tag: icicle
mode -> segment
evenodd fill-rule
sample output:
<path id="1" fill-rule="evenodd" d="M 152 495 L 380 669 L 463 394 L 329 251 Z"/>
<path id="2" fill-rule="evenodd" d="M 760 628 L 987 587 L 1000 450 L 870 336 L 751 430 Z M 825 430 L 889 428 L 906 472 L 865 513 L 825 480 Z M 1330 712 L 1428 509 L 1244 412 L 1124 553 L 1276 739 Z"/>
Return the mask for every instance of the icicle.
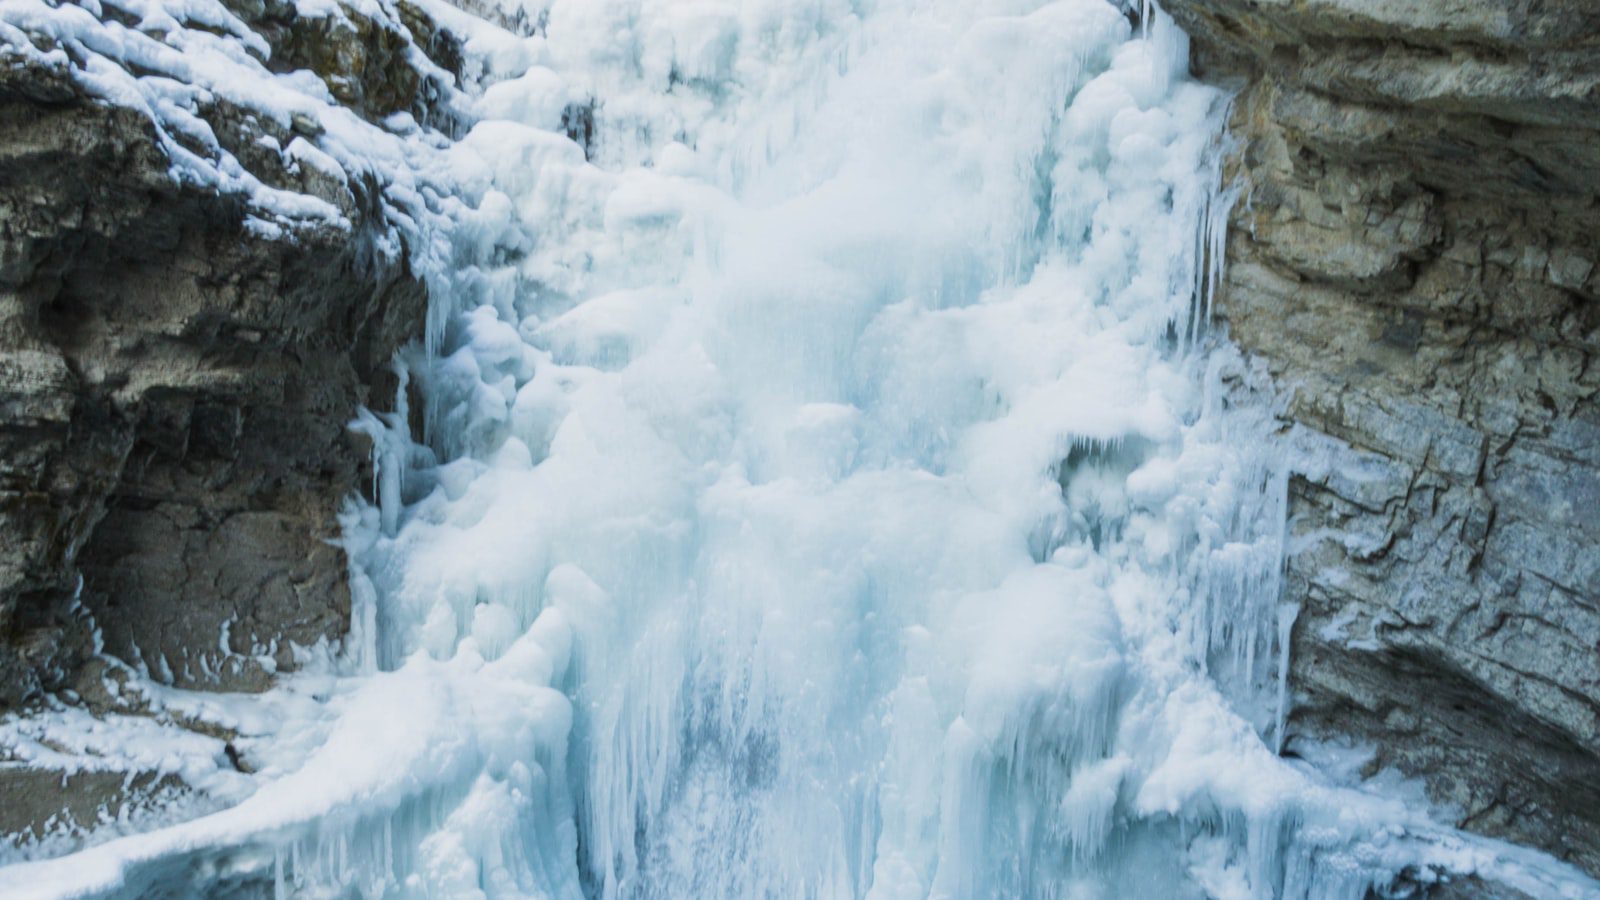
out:
<path id="1" fill-rule="evenodd" d="M 1286 723 L 1289 710 L 1289 696 L 1288 681 L 1292 630 L 1299 613 L 1299 606 L 1295 604 L 1283 604 L 1280 608 L 1278 619 L 1277 651 L 1277 704 L 1273 731 L 1275 751 L 1281 755 L 1286 737 Z"/>

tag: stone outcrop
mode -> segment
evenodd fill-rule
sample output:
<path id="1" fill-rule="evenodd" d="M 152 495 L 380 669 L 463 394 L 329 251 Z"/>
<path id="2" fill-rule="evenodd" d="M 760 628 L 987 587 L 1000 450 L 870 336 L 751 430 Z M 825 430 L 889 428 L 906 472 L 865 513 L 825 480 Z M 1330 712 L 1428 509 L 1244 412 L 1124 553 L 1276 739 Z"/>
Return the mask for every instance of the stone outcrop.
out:
<path id="1" fill-rule="evenodd" d="M 64 686 L 87 657 L 89 615 L 102 629 L 106 650 L 181 686 L 263 688 L 272 672 L 295 664 L 291 647 L 341 637 L 348 624 L 349 595 L 334 513 L 362 476 L 368 451 L 346 428 L 358 405 L 393 391 L 389 359 L 421 326 L 427 292 L 392 239 L 373 177 L 339 179 L 278 152 L 317 123 L 296 121 L 290 129 L 212 96 L 196 111 L 222 146 L 261 183 L 325 200 L 346 222 L 261 229 L 241 196 L 175 180 L 153 123 L 136 109 L 95 101 L 68 71 L 0 46 L 0 532 L 0 712 Z M 399 111 L 436 124 L 432 103 L 460 62 L 459 47 L 415 10 L 401 3 L 404 27 L 352 13 L 305 20 L 281 3 L 241 0 L 234 11 L 270 42 L 274 67 L 315 71 L 341 102 L 374 122 Z"/>
<path id="2" fill-rule="evenodd" d="M 8 843 L 46 847 L 52 839 L 66 845 L 72 838 L 56 837 L 62 833 L 75 836 L 91 829 L 121 833 L 135 832 L 144 821 L 188 811 L 184 805 L 203 802 L 175 776 L 146 773 L 131 775 L 123 772 L 90 770 L 71 772 L 32 768 L 8 769 L 0 782 L 0 826 L 5 827 Z"/>
<path id="3" fill-rule="evenodd" d="M 1600 7 L 1588 0 L 1168 0 L 1164 5 L 1192 37 L 1196 74 L 1240 89 L 1229 122 L 1234 140 L 1229 175 L 1239 187 L 1218 310 L 1234 341 L 1265 360 L 1291 400 L 1301 472 L 1292 483 L 1288 598 L 1303 607 L 1293 634 L 1291 748 L 1305 738 L 1353 740 L 1376 747 L 1372 768 L 1393 767 L 1424 779 L 1432 795 L 1467 829 L 1540 847 L 1600 874 L 1600 325 Z"/>

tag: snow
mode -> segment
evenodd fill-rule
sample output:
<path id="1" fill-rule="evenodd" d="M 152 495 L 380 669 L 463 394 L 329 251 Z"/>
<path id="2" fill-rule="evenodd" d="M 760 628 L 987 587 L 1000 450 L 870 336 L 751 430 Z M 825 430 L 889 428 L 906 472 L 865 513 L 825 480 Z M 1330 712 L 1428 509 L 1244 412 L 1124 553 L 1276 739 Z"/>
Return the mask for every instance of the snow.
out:
<path id="1" fill-rule="evenodd" d="M 82 83 L 213 149 L 208 159 L 174 151 L 175 175 L 249 196 L 264 226 L 337 219 L 337 210 L 255 184 L 206 138 L 192 103 L 209 91 L 283 120 L 312 115 L 323 128 L 280 152 L 334 176 L 381 172 L 397 228 L 417 247 L 434 296 L 424 345 L 396 363 L 425 399 L 426 441 L 411 442 L 406 413 L 361 413 L 355 426 L 373 437 L 378 483 L 344 515 L 357 623 L 342 653 L 258 697 L 203 698 L 148 685 L 159 706 L 237 724 L 258 774 L 229 776 L 227 810 L 0 872 L 6 895 L 51 897 L 274 880 L 281 895 L 528 897 L 1361 897 L 1401 872 L 1492 872 L 1543 896 L 1584 896 L 1594 885 L 1548 859 L 1441 828 L 1392 792 L 1339 781 L 1276 756 L 1286 705 L 1284 641 L 1295 610 L 1279 606 L 1288 458 L 1261 375 L 1208 328 L 1225 208 L 1218 170 L 1225 96 L 1186 79 L 1186 39 L 1153 12 L 1138 33 L 1104 0 L 533 0 L 495 10 L 503 21 L 543 23 L 522 36 L 430 0 L 423 8 L 465 37 L 474 81 L 452 100 L 477 123 L 455 143 L 406 119 L 385 130 L 349 116 L 305 78 L 267 73 L 241 24 L 207 0 L 153 3 L 139 15 L 210 26 L 156 37 L 36 0 L 0 0 L 0 23 L 56 36 L 82 63 Z M 595 140 L 585 149 L 566 137 L 562 121 L 572 107 L 592 108 Z M 130 740 L 217 762 L 214 745 L 149 734 Z"/>

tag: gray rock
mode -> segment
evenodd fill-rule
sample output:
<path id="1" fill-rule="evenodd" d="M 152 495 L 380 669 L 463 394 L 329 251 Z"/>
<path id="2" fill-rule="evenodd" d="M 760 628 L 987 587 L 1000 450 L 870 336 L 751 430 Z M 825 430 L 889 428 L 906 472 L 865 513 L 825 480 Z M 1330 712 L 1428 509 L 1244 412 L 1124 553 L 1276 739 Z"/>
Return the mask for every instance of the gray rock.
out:
<path id="1" fill-rule="evenodd" d="M 1311 461 L 1291 486 L 1291 526 L 1302 548 L 1289 560 L 1287 589 L 1303 608 L 1293 635 L 1293 734 L 1352 737 L 1378 746 L 1375 762 L 1419 776 L 1465 828 L 1534 845 L 1600 874 L 1600 365 L 1600 280 L 1600 7 L 1587 0 L 1524 0 L 1493 4 L 1447 0 L 1169 0 L 1164 5 L 1192 35 L 1196 72 L 1239 88 L 1230 124 L 1240 146 L 1228 172 L 1244 191 L 1234 213 L 1219 311 L 1232 337 L 1296 392 L 1288 409 Z M 1463 885 L 1456 895 L 1502 896 L 1491 886 Z"/>

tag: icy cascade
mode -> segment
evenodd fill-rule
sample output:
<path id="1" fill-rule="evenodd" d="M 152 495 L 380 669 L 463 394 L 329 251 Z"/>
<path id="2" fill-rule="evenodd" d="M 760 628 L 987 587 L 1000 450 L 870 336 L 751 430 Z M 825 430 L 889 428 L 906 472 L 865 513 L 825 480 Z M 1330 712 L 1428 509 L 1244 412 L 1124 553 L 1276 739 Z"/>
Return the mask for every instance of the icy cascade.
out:
<path id="1" fill-rule="evenodd" d="M 572 634 L 569 802 L 552 777 L 547 802 L 576 805 L 579 874 L 587 891 L 605 896 L 1048 896 L 1084 889 L 1164 891 L 1203 876 L 1280 883 L 1278 801 L 1264 788 L 1259 847 L 1235 847 L 1227 834 L 1190 861 L 1175 821 L 1117 829 L 1116 820 L 1211 813 L 1210 762 L 1171 754 L 1186 729 L 1245 756 L 1259 741 L 1196 672 L 1215 656 L 1247 688 L 1270 670 L 1281 502 L 1259 460 L 1226 448 L 1227 424 L 1206 412 L 1201 331 L 1220 97 L 1183 79 L 1183 39 L 1164 24 L 1142 40 L 1113 6 L 1093 0 L 1021 8 L 888 4 L 869 12 L 776 5 L 755 13 L 555 6 L 548 20 L 550 71 L 492 87 L 484 98 L 521 121 L 482 125 L 466 143 L 484 157 L 479 229 L 497 243 L 471 283 L 476 301 L 435 341 L 444 358 L 419 365 L 433 451 L 453 462 L 405 474 L 391 465 L 362 558 L 375 586 L 379 661 L 498 659 L 532 623 Z M 554 130 L 589 115 L 591 166 Z M 522 785 L 501 777 L 478 786 L 511 807 Z M 480 881 L 486 861 L 465 847 L 454 863 Z M 417 454 L 395 433 L 388 458 Z M 1144 855 L 1179 858 L 1152 870 Z M 1170 612 L 1195 608 L 1174 631 Z"/>
<path id="2" fill-rule="evenodd" d="M 1284 469 L 1273 453 L 1270 408 L 1248 401 L 1252 372 L 1205 330 L 1220 236 L 1216 164 L 1223 97 L 1185 79 L 1185 39 L 1149 9 L 1138 27 L 1104 0 L 910 0 L 713 3 L 561 0 L 518 10 L 536 33 L 496 48 L 470 134 L 443 153 L 462 197 L 449 263 L 430 275 L 442 302 L 406 372 L 426 402 L 427 445 L 412 444 L 400 415 L 363 417 L 381 463 L 375 503 L 348 514 L 358 622 L 341 671 L 297 676 L 231 719 L 261 768 L 254 794 L 226 812 L 0 874 L 0 885 L 41 895 L 226 889 L 273 883 L 280 895 L 464 897 L 1359 897 L 1403 870 L 1490 868 L 1544 896 L 1565 892 L 1536 860 L 1439 832 L 1399 801 L 1330 785 L 1273 754 L 1282 719 L 1280 632 L 1294 612 L 1277 608 Z"/>

